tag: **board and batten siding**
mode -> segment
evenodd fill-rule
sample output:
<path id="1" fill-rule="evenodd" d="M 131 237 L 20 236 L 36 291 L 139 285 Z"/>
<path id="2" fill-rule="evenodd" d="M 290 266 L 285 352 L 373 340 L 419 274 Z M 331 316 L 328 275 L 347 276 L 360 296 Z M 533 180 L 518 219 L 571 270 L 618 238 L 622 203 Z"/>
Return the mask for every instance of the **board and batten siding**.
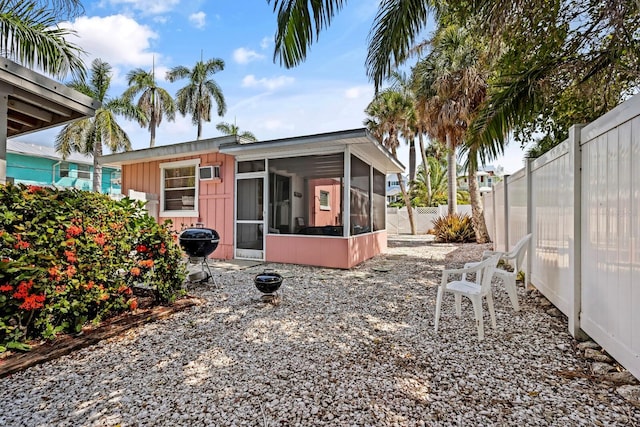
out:
<path id="1" fill-rule="evenodd" d="M 161 222 L 169 218 L 173 224 L 173 229 L 178 232 L 185 228 L 193 226 L 198 222 L 203 223 L 205 227 L 215 229 L 220 235 L 221 240 L 217 249 L 212 253 L 212 258 L 223 259 L 233 259 L 234 189 L 234 169 L 235 161 L 234 157 L 218 153 L 211 153 L 198 156 L 187 156 L 168 160 L 144 162 L 122 166 L 122 192 L 126 195 L 131 190 L 153 194 L 160 200 L 161 178 L 161 164 L 169 162 L 200 158 L 200 166 L 215 165 L 220 165 L 221 180 L 200 181 L 198 195 L 198 217 L 170 217 L 162 216 L 157 219 Z"/>

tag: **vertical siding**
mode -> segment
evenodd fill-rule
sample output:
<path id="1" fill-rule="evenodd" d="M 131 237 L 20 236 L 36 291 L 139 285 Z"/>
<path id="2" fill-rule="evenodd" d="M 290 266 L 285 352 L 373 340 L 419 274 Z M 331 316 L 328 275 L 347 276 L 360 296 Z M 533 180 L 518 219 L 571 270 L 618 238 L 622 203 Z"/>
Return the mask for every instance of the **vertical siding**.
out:
<path id="1" fill-rule="evenodd" d="M 202 222 L 207 227 L 216 229 L 221 237 L 221 242 L 211 257 L 222 259 L 233 259 L 233 229 L 234 163 L 235 158 L 217 153 L 200 155 L 201 166 L 213 164 L 221 164 L 222 181 L 199 181 L 199 217 L 195 218 L 185 217 L 160 217 L 158 221 L 172 220 L 173 228 L 178 232 L 184 228 L 192 226 L 197 222 Z M 122 179 L 122 192 L 126 195 L 130 189 L 155 194 L 160 198 L 160 163 L 197 158 L 199 156 L 186 156 L 179 158 L 161 161 L 152 161 L 123 166 Z"/>

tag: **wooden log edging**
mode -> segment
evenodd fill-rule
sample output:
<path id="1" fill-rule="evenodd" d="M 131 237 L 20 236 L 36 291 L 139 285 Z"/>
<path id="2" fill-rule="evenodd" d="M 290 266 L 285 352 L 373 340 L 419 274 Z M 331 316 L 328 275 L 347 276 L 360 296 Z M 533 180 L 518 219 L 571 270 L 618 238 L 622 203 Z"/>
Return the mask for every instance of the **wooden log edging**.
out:
<path id="1" fill-rule="evenodd" d="M 202 303 L 200 298 L 188 297 L 176 301 L 170 306 L 156 306 L 118 319 L 112 322 L 105 322 L 101 325 L 84 332 L 84 335 L 63 336 L 50 343 L 46 343 L 33 348 L 30 352 L 17 354 L 0 360 L 0 379 L 14 373 L 68 354 L 72 352 L 95 344 L 102 340 L 115 336 L 129 329 L 166 318 L 177 312 Z"/>

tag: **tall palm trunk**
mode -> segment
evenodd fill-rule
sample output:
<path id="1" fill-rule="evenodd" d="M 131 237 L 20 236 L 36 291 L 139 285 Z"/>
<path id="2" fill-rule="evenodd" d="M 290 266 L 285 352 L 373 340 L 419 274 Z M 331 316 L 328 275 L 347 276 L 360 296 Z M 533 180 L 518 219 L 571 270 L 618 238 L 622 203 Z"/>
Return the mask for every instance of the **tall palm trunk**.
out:
<path id="1" fill-rule="evenodd" d="M 477 243 L 486 243 L 490 242 L 490 237 L 488 233 L 483 211 L 483 206 L 478 183 L 476 177 L 477 168 L 474 162 L 469 162 L 468 176 L 470 199 L 472 211 L 472 223 L 475 233 Z M 476 154 L 470 152 L 469 156 Z"/>
<path id="2" fill-rule="evenodd" d="M 447 173 L 448 187 L 448 214 L 453 214 L 457 212 L 457 178 L 455 156 L 455 145 L 451 133 L 447 132 L 446 136 L 447 156 L 447 165 L 448 169 Z"/>
<path id="3" fill-rule="evenodd" d="M 415 227 L 412 207 L 408 192 L 404 184 L 403 176 L 398 172 L 397 176 L 405 205 L 407 209 L 411 230 L 411 234 L 413 235 L 417 234 Z"/>
<path id="4" fill-rule="evenodd" d="M 94 142 L 93 161 L 93 179 L 92 188 L 93 192 L 97 192 L 100 193 L 102 189 L 102 166 L 99 162 L 99 159 L 102 155 L 102 143 L 98 140 Z"/>
<path id="5" fill-rule="evenodd" d="M 155 145 L 156 129 L 157 125 L 156 120 L 156 97 L 155 90 L 152 89 L 151 94 L 151 115 L 149 124 L 150 130 L 150 146 L 152 149 Z"/>
<path id="6" fill-rule="evenodd" d="M 197 140 L 199 140 L 201 139 L 202 131 L 202 119 L 198 120 L 197 133 Z"/>
<path id="7" fill-rule="evenodd" d="M 415 143 L 413 139 L 412 138 L 409 142 L 409 178 L 410 182 L 414 182 L 416 177 L 416 162 Z"/>
<path id="8" fill-rule="evenodd" d="M 427 192 L 428 204 L 430 207 L 432 200 L 431 175 L 430 167 L 428 162 L 424 145 L 423 137 L 423 133 L 420 131 L 418 135 L 419 139 L 419 144 L 423 166 L 425 173 L 425 180 L 427 188 Z"/>

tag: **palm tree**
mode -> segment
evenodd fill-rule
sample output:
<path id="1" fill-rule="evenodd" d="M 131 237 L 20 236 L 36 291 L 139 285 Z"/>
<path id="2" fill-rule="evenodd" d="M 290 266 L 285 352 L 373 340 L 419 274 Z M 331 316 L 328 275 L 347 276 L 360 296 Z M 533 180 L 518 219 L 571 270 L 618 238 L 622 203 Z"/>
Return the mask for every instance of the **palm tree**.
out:
<path id="1" fill-rule="evenodd" d="M 69 17 L 75 16 L 83 11 L 82 4 L 79 0 L 29 0 L 25 1 L 15 0 L 0 0 L 0 51 L 2 55 L 21 63 L 30 68 L 38 67 L 43 71 L 57 77 L 65 77 L 69 71 L 77 78 L 84 76 L 85 67 L 79 56 L 84 52 L 81 48 L 68 41 L 66 37 L 75 32 L 58 26 L 59 22 Z"/>
<path id="2" fill-rule="evenodd" d="M 65 126 L 56 137 L 55 148 L 65 158 L 73 152 L 93 155 L 94 174 L 93 179 L 93 191 L 99 192 L 101 188 L 102 168 L 98 161 L 103 152 L 104 144 L 113 152 L 131 149 L 131 143 L 125 131 L 118 125 L 115 115 L 120 114 L 127 118 L 137 120 L 146 120 L 144 114 L 135 106 L 123 99 L 112 99 L 107 96 L 111 82 L 111 66 L 100 59 L 95 59 L 91 66 L 89 82 L 85 79 L 75 80 L 68 84 L 72 88 L 101 102 L 101 106 L 95 113 L 94 117 L 80 120 Z"/>
<path id="3" fill-rule="evenodd" d="M 256 137 L 253 133 L 249 131 L 245 131 L 241 132 L 238 126 L 234 122 L 233 124 L 224 122 L 221 122 L 216 125 L 216 129 L 225 135 L 236 135 L 249 141 L 253 142 L 258 141 Z"/>
<path id="4" fill-rule="evenodd" d="M 167 91 L 156 84 L 154 71 L 149 72 L 139 68 L 129 72 L 127 76 L 129 88 L 123 93 L 123 98 L 131 102 L 134 97 L 140 94 L 137 104 L 137 106 L 144 114 L 148 120 L 144 121 L 139 121 L 140 127 L 148 126 L 150 133 L 150 148 L 155 146 L 156 129 L 161 123 L 163 115 L 170 121 L 174 121 L 176 107 L 173 99 Z"/>
<path id="5" fill-rule="evenodd" d="M 378 94 L 365 110 L 365 113 L 369 116 L 364 122 L 367 127 L 372 133 L 384 146 L 390 150 L 393 157 L 397 158 L 397 149 L 399 145 L 399 135 L 406 126 L 406 122 L 411 119 L 413 112 L 413 104 L 405 95 L 392 89 L 388 89 Z M 399 172 L 397 175 L 404 201 L 407 208 L 412 234 L 416 233 L 411 202 L 401 174 Z"/>
<path id="6" fill-rule="evenodd" d="M 210 76 L 224 69 L 224 60 L 217 58 L 205 61 L 201 60 L 196 63 L 193 69 L 182 66 L 177 66 L 171 69 L 167 74 L 167 78 L 171 83 L 181 79 L 188 78 L 189 82 L 186 86 L 178 90 L 176 94 L 176 101 L 178 110 L 184 117 L 187 113 L 192 115 L 192 123 L 197 126 L 197 139 L 201 139 L 203 121 L 211 122 L 211 114 L 212 98 L 217 106 L 217 112 L 220 117 L 224 115 L 226 111 L 226 103 L 221 89 L 215 80 L 211 79 Z"/>

